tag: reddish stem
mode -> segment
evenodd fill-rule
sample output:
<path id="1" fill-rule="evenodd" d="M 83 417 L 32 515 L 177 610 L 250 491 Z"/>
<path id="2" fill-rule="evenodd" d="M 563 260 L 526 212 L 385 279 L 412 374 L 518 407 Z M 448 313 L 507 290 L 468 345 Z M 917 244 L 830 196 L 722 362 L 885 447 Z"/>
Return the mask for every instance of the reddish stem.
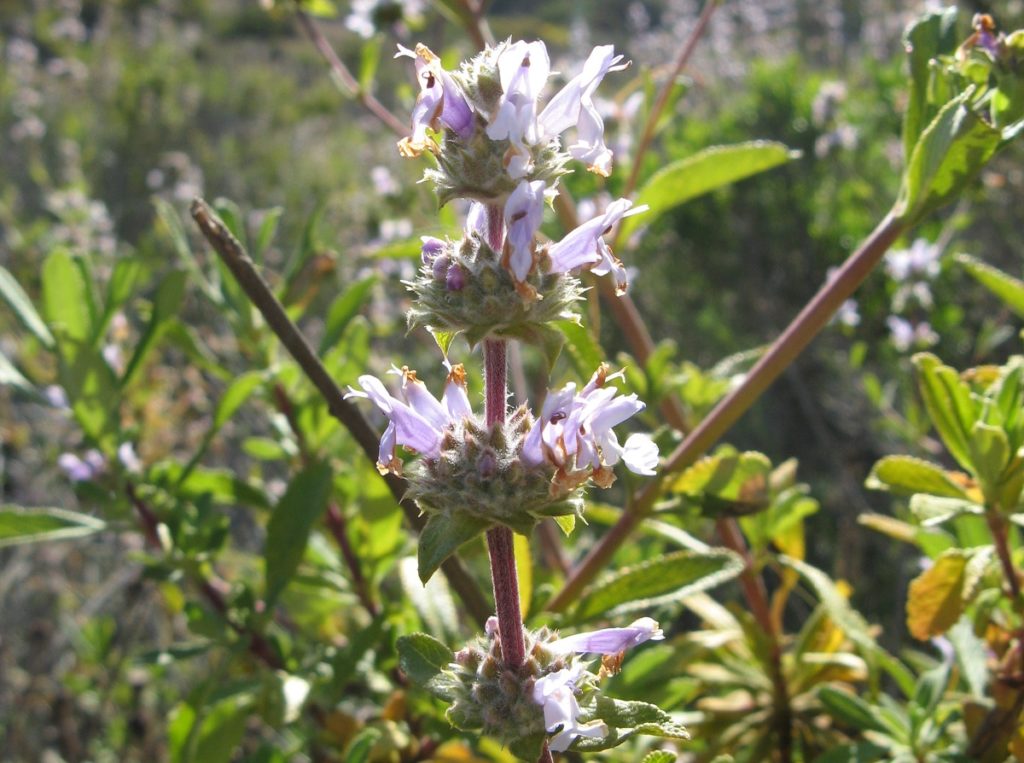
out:
<path id="1" fill-rule="evenodd" d="M 512 531 L 503 525 L 487 531 L 487 538 L 499 632 L 505 666 L 517 670 L 525 658 L 525 646 Z M 488 427 L 504 424 L 507 404 L 507 346 L 504 340 L 490 339 L 484 341 L 485 421 Z M 504 235 L 503 209 L 491 204 L 487 209 L 487 224 L 488 244 L 494 250 L 500 253 Z"/>

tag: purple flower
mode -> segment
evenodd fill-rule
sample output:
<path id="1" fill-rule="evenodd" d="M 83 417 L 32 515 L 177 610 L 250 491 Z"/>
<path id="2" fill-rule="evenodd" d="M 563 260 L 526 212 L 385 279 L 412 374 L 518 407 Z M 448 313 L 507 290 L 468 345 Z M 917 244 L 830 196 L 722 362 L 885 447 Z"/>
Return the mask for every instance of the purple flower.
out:
<path id="1" fill-rule="evenodd" d="M 610 204 L 602 214 L 582 224 L 568 234 L 560 241 L 549 246 L 548 253 L 551 263 L 551 272 L 568 272 L 582 268 L 588 268 L 598 275 L 613 274 L 618 294 L 624 293 L 627 286 L 626 271 L 621 261 L 614 256 L 603 237 L 624 218 L 648 210 L 646 204 L 632 209 L 632 200 L 618 199 Z"/>
<path id="2" fill-rule="evenodd" d="M 573 383 L 549 394 L 539 417 L 524 440 L 522 458 L 527 463 L 535 466 L 547 460 L 559 469 L 554 480 L 555 484 L 572 487 L 591 476 L 599 486 L 609 486 L 614 479 L 613 468 L 621 459 L 632 472 L 643 475 L 653 475 L 658 462 L 657 445 L 646 435 L 634 434 L 621 446 L 613 428 L 646 407 L 635 394 L 620 396 L 614 386 L 604 386 L 609 380 L 619 377 L 621 373 L 608 376 L 608 364 L 602 364 L 585 387 L 578 394 Z"/>
<path id="3" fill-rule="evenodd" d="M 472 109 L 456 83 L 441 66 L 439 58 L 425 45 L 418 44 L 414 52 L 399 44 L 399 51 L 395 57 L 407 56 L 415 59 L 416 76 L 422 88 L 412 112 L 413 134 L 399 142 L 399 151 L 404 156 L 417 156 L 425 150 L 433 150 L 436 144 L 427 136 L 427 129 L 437 130 L 441 124 L 463 138 L 473 135 L 474 117 Z"/>
<path id="4" fill-rule="evenodd" d="M 432 265 L 440 254 L 443 252 L 446 243 L 440 239 L 429 236 L 421 236 L 421 261 L 426 265 Z"/>
<path id="5" fill-rule="evenodd" d="M 615 655 L 631 647 L 636 646 L 649 640 L 661 640 L 665 637 L 657 622 L 649 617 L 642 617 L 626 627 L 610 628 L 576 634 L 556 640 L 547 646 L 556 653 L 592 653 L 608 655 Z"/>
<path id="6" fill-rule="evenodd" d="M 350 387 L 345 399 L 352 397 L 369 398 L 389 418 L 389 424 L 381 438 L 377 468 L 383 474 L 401 472 L 401 463 L 395 456 L 395 445 L 400 445 L 430 460 L 438 458 L 444 432 L 472 415 L 465 382 L 465 372 L 461 363 L 450 368 L 442 400 L 438 400 L 417 377 L 416 372 L 405 367 L 401 369 L 393 368 L 391 373 L 402 376 L 402 385 L 398 396 L 392 395 L 381 381 L 370 374 L 358 377 L 362 392 Z"/>
<path id="7" fill-rule="evenodd" d="M 520 283 L 524 281 L 534 266 L 534 238 L 543 218 L 544 200 L 546 185 L 543 181 L 527 181 L 523 180 L 508 198 L 504 208 L 504 215 L 506 227 L 506 247 L 508 251 L 508 267 L 515 280 Z"/>
<path id="8" fill-rule="evenodd" d="M 605 736 L 608 732 L 608 728 L 603 722 L 597 721 L 584 724 L 579 724 L 580 707 L 576 697 L 576 685 L 584 668 L 581 664 L 542 676 L 535 682 L 533 690 L 533 701 L 543 708 L 545 728 L 549 733 L 557 732 L 549 741 L 549 747 L 552 752 L 566 751 L 576 738 L 582 736 L 596 738 Z"/>

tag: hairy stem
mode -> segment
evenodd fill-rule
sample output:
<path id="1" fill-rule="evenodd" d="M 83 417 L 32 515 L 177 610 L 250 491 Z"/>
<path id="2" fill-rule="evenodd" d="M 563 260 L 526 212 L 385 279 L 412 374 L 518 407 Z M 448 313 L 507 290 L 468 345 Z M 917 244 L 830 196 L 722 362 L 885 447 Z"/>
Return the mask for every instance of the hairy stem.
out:
<path id="1" fill-rule="evenodd" d="M 241 245 L 204 201 L 197 199 L 192 202 L 191 213 L 204 236 L 228 268 L 248 297 L 264 317 L 268 325 L 324 399 L 329 412 L 349 431 L 371 462 L 376 462 L 379 450 L 379 437 L 359 410 L 344 397 L 342 392 L 261 276 Z M 490 609 L 482 592 L 458 558 L 451 556 L 442 565 L 443 572 L 473 618 L 482 626 L 489 615 Z M 410 525 L 420 531 L 424 522 L 414 501 L 406 497 L 407 485 L 404 479 L 390 473 L 384 478 L 393 496 L 401 507 Z"/>
<path id="2" fill-rule="evenodd" d="M 501 640 L 503 661 L 507 667 L 514 670 L 521 666 L 525 657 L 525 649 L 514 547 L 513 532 L 508 527 L 500 526 L 487 531 L 487 539 L 499 632 Z M 503 340 L 486 340 L 484 344 L 485 364 L 485 419 L 488 426 L 503 424 L 505 419 L 506 395 L 506 346 Z"/>
<path id="3" fill-rule="evenodd" d="M 903 231 L 903 225 L 890 213 L 826 283 L 777 339 L 749 373 L 741 385 L 720 401 L 706 418 L 694 429 L 665 461 L 657 476 L 629 504 L 616 524 L 599 541 L 566 582 L 562 590 L 548 602 L 547 607 L 554 611 L 563 611 L 608 563 L 642 519 L 652 511 L 666 477 L 689 466 L 710 449 L 757 400 L 770 385 L 796 358 L 825 326 L 844 301 L 849 298 Z"/>
<path id="4" fill-rule="evenodd" d="M 499 632 L 501 640 L 503 660 L 508 668 L 517 669 L 524 661 L 525 649 L 512 530 L 500 525 L 488 531 L 487 538 Z M 484 341 L 485 419 L 486 426 L 502 425 L 506 419 L 507 396 L 507 346 L 504 340 L 490 339 Z M 486 211 L 488 245 L 496 252 L 501 252 L 504 236 L 503 210 L 500 206 L 489 205 Z"/>

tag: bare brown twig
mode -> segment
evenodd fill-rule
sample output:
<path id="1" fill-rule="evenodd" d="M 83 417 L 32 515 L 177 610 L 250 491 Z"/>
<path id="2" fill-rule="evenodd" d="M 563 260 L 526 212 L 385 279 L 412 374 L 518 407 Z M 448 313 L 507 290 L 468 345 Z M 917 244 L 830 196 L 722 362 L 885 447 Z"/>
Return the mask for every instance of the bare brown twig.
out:
<path id="1" fill-rule="evenodd" d="M 359 410 L 345 399 L 339 386 L 329 374 L 297 327 L 291 320 L 238 241 L 203 200 L 195 199 L 190 210 L 201 232 L 231 272 L 248 297 L 260 312 L 272 330 L 325 400 L 329 411 L 352 435 L 368 458 L 377 462 L 379 437 Z M 492 610 L 480 590 L 459 559 L 453 556 L 442 564 L 442 570 L 472 616 L 482 626 Z M 402 478 L 389 474 L 384 478 L 394 498 L 398 502 L 410 524 L 419 532 L 424 522 L 415 502 L 405 497 L 407 486 Z"/>

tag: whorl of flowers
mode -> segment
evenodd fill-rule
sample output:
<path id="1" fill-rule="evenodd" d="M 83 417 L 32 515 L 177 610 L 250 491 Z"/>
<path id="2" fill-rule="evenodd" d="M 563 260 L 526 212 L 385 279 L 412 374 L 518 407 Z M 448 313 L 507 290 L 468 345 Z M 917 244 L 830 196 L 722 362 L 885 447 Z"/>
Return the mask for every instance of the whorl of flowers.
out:
<path id="1" fill-rule="evenodd" d="M 613 429 L 646 406 L 634 395 L 621 395 L 609 382 L 621 375 L 610 375 L 604 363 L 581 391 L 572 383 L 549 393 L 538 420 L 522 406 L 503 423 L 487 427 L 473 414 L 466 391 L 463 366 L 451 366 L 442 398 L 438 400 L 417 377 L 416 372 L 406 368 L 391 370 L 403 380 L 397 394 L 392 394 L 378 378 L 365 374 L 358 379 L 363 391 L 350 389 L 348 396 L 369 398 L 390 420 L 380 443 L 378 468 L 382 473 L 402 471 L 402 463 L 394 453 L 398 444 L 419 455 L 417 467 L 408 471 L 409 493 L 425 512 L 469 517 L 477 522 L 502 524 L 527 534 L 541 517 L 576 515 L 582 512 L 581 487 L 590 479 L 603 488 L 614 482 L 613 468 L 620 460 L 633 472 L 650 476 L 657 464 L 659 450 L 648 436 L 634 433 L 621 446 Z"/>

